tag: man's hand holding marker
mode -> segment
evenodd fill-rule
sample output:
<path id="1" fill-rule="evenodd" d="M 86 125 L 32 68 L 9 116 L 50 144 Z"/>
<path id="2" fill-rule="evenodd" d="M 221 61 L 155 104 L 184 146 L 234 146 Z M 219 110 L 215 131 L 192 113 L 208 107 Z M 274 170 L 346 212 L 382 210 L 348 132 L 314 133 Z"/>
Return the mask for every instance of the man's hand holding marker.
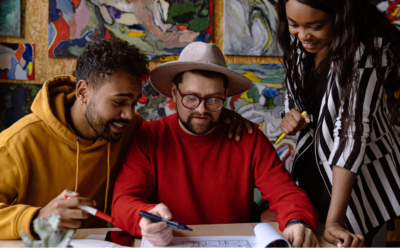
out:
<path id="1" fill-rule="evenodd" d="M 109 215 L 94 208 L 90 206 L 82 205 L 84 206 L 76 206 L 80 209 L 87 212 L 88 213 L 92 215 L 102 219 L 106 221 L 111 223 L 113 222 L 113 218 Z M 72 197 L 64 196 L 64 199 L 69 199 Z"/>
<path id="2" fill-rule="evenodd" d="M 60 221 L 58 228 L 60 230 L 74 230 L 80 228 L 82 223 L 80 220 L 89 218 L 89 213 L 78 208 L 78 206 L 87 206 L 92 207 L 96 206 L 96 202 L 89 198 L 84 197 L 80 197 L 79 193 L 66 189 L 61 194 L 51 201 L 44 207 L 39 210 L 37 217 L 46 218 L 52 214 L 58 214 L 61 216 Z M 69 199 L 65 199 L 65 197 L 69 197 Z"/>

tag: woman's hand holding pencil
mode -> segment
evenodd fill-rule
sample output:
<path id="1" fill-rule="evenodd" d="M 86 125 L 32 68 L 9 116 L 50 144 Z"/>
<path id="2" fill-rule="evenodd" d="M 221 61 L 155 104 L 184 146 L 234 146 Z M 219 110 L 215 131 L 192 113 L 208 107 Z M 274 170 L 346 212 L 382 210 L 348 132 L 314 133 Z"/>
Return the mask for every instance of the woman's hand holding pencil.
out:
<path id="1" fill-rule="evenodd" d="M 311 121 L 310 117 L 305 111 L 302 113 L 295 109 L 293 109 L 288 113 L 286 113 L 280 125 L 281 130 L 283 133 L 276 142 L 275 144 L 277 144 L 287 135 L 294 135 L 299 131 L 305 128 Z"/>

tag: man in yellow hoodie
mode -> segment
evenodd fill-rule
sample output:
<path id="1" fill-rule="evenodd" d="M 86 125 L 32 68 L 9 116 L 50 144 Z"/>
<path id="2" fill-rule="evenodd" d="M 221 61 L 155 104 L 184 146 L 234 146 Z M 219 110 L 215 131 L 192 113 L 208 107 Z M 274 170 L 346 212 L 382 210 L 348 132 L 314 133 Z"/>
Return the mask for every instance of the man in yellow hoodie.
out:
<path id="1" fill-rule="evenodd" d="M 61 215 L 60 229 L 75 229 L 81 227 L 104 227 L 107 223 L 77 208 L 78 205 L 88 205 L 110 214 L 110 208 L 113 183 L 118 172 L 135 128 L 145 120 L 135 112 L 135 105 L 142 95 L 141 77 L 149 74 L 147 58 L 134 46 L 129 46 L 125 41 L 115 39 L 90 44 L 78 59 L 76 69 L 76 78 L 68 76 L 55 77 L 45 83 L 32 104 L 32 114 L 26 116 L 0 134 L 0 239 L 20 239 L 20 229 L 35 236 L 32 231 L 32 220 L 36 217 L 46 217 L 54 212 Z M 65 200 L 63 196 L 68 196 L 72 199 Z"/>
<path id="2" fill-rule="evenodd" d="M 112 188 L 134 131 L 144 120 L 135 110 L 135 105 L 142 95 L 141 77 L 149 74 L 147 58 L 136 47 L 117 39 L 90 43 L 78 58 L 75 72 L 76 78 L 69 76 L 55 77 L 45 83 L 35 99 L 31 108 L 33 113 L 21 119 L 9 128 L 0 133 L 0 239 L 19 239 L 21 229 L 36 238 L 31 222 L 37 217 L 46 217 L 55 212 L 61 215 L 60 229 L 67 230 L 82 227 L 106 227 L 106 222 L 76 208 L 79 205 L 88 205 L 110 214 Z M 242 125 L 241 116 L 231 113 L 230 116 L 234 117 L 230 129 L 230 137 L 234 134 L 237 141 L 239 138 L 244 124 L 252 134 L 250 122 L 244 120 Z M 71 199 L 63 199 L 66 195 Z"/>

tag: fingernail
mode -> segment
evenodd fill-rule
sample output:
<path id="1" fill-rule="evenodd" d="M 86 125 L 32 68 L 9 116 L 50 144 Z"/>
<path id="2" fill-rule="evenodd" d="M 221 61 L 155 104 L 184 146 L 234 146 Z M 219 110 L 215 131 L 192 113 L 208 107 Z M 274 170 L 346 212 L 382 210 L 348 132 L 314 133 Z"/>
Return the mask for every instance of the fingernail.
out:
<path id="1" fill-rule="evenodd" d="M 78 195 L 78 193 L 76 192 L 72 192 L 73 195 Z"/>
<path id="2" fill-rule="evenodd" d="M 250 134 L 253 133 L 253 129 L 251 129 L 249 130 Z"/>
<path id="3" fill-rule="evenodd" d="M 341 243 L 337 243 L 337 247 L 339 248 L 343 248 L 342 247 Z"/>
<path id="4" fill-rule="evenodd" d="M 240 136 L 236 136 L 236 141 L 239 141 L 240 140 Z"/>
<path id="5" fill-rule="evenodd" d="M 232 138 L 232 134 L 231 133 L 227 136 L 230 138 Z"/>
<path id="6" fill-rule="evenodd" d="M 167 213 L 163 216 L 166 218 L 172 215 L 170 214 L 172 213 Z"/>
<path id="7" fill-rule="evenodd" d="M 93 206 L 96 206 L 97 204 L 95 200 L 93 200 Z"/>

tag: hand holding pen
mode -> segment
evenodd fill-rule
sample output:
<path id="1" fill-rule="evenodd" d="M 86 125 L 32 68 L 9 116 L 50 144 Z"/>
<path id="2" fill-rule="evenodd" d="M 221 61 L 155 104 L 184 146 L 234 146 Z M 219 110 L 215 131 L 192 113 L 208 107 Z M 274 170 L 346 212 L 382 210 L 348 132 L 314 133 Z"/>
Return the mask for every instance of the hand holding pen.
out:
<path id="1" fill-rule="evenodd" d="M 299 131 L 305 128 L 311 121 L 310 117 L 305 111 L 302 113 L 295 109 L 293 109 L 288 113 L 286 113 L 280 125 L 281 130 L 285 135 L 280 135 L 282 136 L 277 140 L 275 144 L 279 143 L 283 138 L 287 135 L 294 135 Z"/>
<path id="2" fill-rule="evenodd" d="M 96 206 L 96 202 L 90 198 L 82 197 L 77 193 L 67 189 L 51 201 L 44 207 L 39 210 L 37 217 L 47 218 L 50 215 L 55 213 L 61 215 L 59 226 L 58 224 L 58 229 L 63 230 L 73 230 L 81 227 L 82 219 L 87 219 L 90 215 L 86 212 L 76 207 L 81 206 Z M 65 196 L 71 197 L 71 199 L 64 199 Z"/>
<path id="3" fill-rule="evenodd" d="M 151 220 L 143 217 L 139 223 L 140 228 L 141 226 L 141 231 L 142 235 L 146 237 L 149 242 L 156 246 L 164 246 L 168 245 L 171 241 L 173 237 L 172 228 L 168 226 L 167 222 L 154 222 Z M 167 206 L 161 203 L 160 203 L 148 212 L 161 217 L 166 220 L 172 220 L 172 215 Z"/>

